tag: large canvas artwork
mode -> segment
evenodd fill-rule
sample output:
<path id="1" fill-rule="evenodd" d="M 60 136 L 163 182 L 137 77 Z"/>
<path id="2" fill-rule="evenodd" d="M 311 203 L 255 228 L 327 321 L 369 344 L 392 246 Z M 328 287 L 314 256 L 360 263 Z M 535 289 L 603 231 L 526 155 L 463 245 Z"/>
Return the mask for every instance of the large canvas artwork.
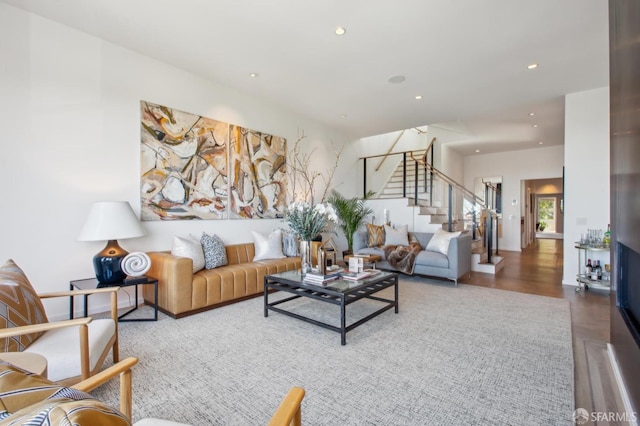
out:
<path id="1" fill-rule="evenodd" d="M 231 124 L 229 135 L 230 217 L 235 218 L 270 218 L 283 217 L 286 206 L 287 187 L 286 164 L 286 139 L 236 126 Z"/>
<path id="2" fill-rule="evenodd" d="M 222 122 L 143 101 L 141 101 L 141 198 L 142 204 L 141 219 L 149 220 L 223 219 L 227 217 L 228 192 L 227 169 L 229 124 Z"/>
<path id="3" fill-rule="evenodd" d="M 270 135 L 148 102 L 141 101 L 141 197 L 142 203 L 141 216 L 142 220 L 168 220 L 250 218 L 274 218 L 283 216 L 286 206 L 287 183 L 286 170 L 286 139 Z"/>

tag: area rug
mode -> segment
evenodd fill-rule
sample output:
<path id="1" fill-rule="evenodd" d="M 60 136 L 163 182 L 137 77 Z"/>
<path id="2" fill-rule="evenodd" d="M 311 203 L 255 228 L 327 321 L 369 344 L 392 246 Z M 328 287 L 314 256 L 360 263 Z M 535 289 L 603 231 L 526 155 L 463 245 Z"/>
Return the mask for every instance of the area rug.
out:
<path id="1" fill-rule="evenodd" d="M 141 361 L 134 368 L 133 380 L 134 420 L 146 417 L 162 418 L 198 425 L 265 425 L 291 386 L 305 387 L 302 416 L 304 425 L 456 425 L 571 424 L 574 406 L 572 338 L 569 303 L 565 300 L 465 285 L 438 285 L 423 279 L 400 280 L 400 313 L 388 311 L 348 333 L 346 346 L 340 346 L 340 334 L 273 312 L 265 319 L 262 298 L 252 299 L 178 320 L 162 315 L 158 322 L 120 323 L 120 357 L 135 356 Z M 300 298 L 287 307 L 317 318 L 335 322 L 339 312 L 334 306 Z M 349 321 L 363 316 L 376 308 L 378 302 L 363 300 L 348 306 Z M 94 392 L 100 399 L 117 405 L 119 392 L 117 380 Z"/>

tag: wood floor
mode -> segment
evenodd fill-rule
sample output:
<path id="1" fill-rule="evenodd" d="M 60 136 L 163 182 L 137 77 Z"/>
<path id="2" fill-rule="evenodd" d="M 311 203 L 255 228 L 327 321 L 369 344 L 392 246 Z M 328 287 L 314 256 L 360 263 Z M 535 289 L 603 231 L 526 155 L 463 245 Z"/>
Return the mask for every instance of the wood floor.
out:
<path id="1" fill-rule="evenodd" d="M 500 252 L 505 258 L 505 267 L 496 275 L 472 272 L 471 277 L 460 280 L 461 283 L 567 299 L 570 303 L 571 311 L 574 356 L 575 408 L 585 408 L 588 412 L 617 413 L 624 413 L 624 408 L 608 357 L 610 296 L 607 292 L 591 290 L 575 293 L 575 286 L 562 286 L 563 262 L 563 240 L 540 239 L 521 252 Z M 627 423 L 604 422 L 592 423 L 587 424 L 625 424 Z"/>

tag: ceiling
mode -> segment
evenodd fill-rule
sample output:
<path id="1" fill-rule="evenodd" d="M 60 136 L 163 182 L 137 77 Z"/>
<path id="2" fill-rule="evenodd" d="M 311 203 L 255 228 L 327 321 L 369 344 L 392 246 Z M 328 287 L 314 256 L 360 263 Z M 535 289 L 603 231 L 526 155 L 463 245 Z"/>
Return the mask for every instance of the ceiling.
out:
<path id="1" fill-rule="evenodd" d="M 336 129 L 352 137 L 365 137 L 425 125 L 452 131 L 449 144 L 464 155 L 522 149 L 563 144 L 564 129 L 564 94 L 608 86 L 608 2 L 600 0 L 303 0 L 0 0 L 7 3 L 187 70 L 256 97 L 263 98 Z M 404 83 L 389 83 L 388 78 L 398 75 L 406 77 Z M 346 35 L 336 36 L 333 30 L 339 26 L 346 28 Z M 532 71 L 526 68 L 532 62 L 540 65 Z"/>

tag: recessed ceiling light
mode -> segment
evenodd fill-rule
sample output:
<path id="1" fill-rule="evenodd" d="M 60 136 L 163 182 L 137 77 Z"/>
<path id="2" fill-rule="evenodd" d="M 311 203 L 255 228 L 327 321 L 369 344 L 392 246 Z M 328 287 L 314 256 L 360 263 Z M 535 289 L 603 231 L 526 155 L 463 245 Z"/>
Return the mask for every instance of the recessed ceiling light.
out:
<path id="1" fill-rule="evenodd" d="M 543 145 L 543 141 L 539 141 L 538 143 L 539 145 Z"/>
<path id="2" fill-rule="evenodd" d="M 405 77 L 402 75 L 396 75 L 389 77 L 388 82 L 391 83 L 398 84 L 396 83 L 401 83 L 405 81 Z"/>
<path id="3" fill-rule="evenodd" d="M 335 34 L 339 36 L 346 34 L 346 29 L 343 27 L 336 27 L 334 31 Z"/>
<path id="4" fill-rule="evenodd" d="M 248 75 L 252 78 L 256 78 L 260 75 L 256 73 L 251 73 Z"/>
<path id="5" fill-rule="evenodd" d="M 537 63 L 534 63 L 530 64 L 526 67 L 530 70 L 536 69 L 538 66 L 538 64 Z"/>
<path id="6" fill-rule="evenodd" d="M 478 153 L 481 151 L 478 149 L 476 149 L 475 152 Z"/>
<path id="7" fill-rule="evenodd" d="M 347 116 L 347 114 L 342 114 L 341 113 L 340 118 L 346 118 Z"/>
<path id="8" fill-rule="evenodd" d="M 533 124 L 532 127 L 537 128 L 538 126 L 538 124 Z"/>
<path id="9" fill-rule="evenodd" d="M 416 96 L 415 97 L 416 100 L 421 100 L 423 98 L 422 95 L 418 95 Z"/>
<path id="10" fill-rule="evenodd" d="M 534 112 L 530 112 L 529 115 L 530 116 L 535 116 L 535 113 Z"/>

